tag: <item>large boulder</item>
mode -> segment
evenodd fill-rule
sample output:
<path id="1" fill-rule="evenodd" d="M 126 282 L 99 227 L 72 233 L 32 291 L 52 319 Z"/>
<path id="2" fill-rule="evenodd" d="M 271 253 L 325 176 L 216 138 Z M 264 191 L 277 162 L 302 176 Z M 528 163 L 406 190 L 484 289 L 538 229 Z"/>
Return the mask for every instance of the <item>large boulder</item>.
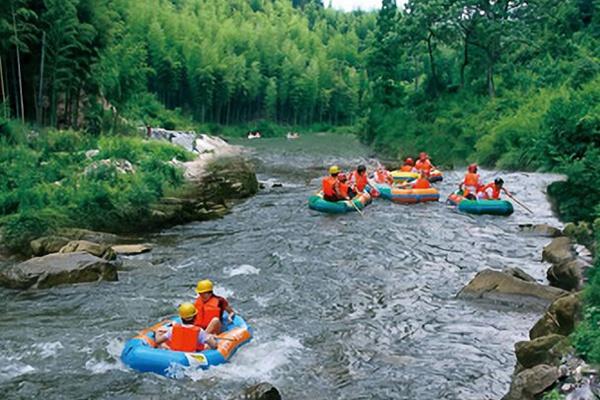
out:
<path id="1" fill-rule="evenodd" d="M 117 255 L 136 255 L 148 252 L 152 250 L 152 246 L 145 244 L 132 244 L 128 245 L 115 245 L 111 247 Z"/>
<path id="2" fill-rule="evenodd" d="M 576 259 L 572 260 L 558 264 L 553 264 L 547 271 L 547 278 L 551 286 L 557 287 L 568 291 L 579 290 L 582 284 L 583 280 L 582 270 L 585 264 Z"/>
<path id="3" fill-rule="evenodd" d="M 555 238 L 563 235 L 561 230 L 557 228 L 551 226 L 547 224 L 519 224 L 519 227 L 522 232 L 535 236 L 548 237 Z"/>
<path id="4" fill-rule="evenodd" d="M 76 241 L 72 241 L 60 249 L 60 253 L 65 253 L 86 252 L 97 257 L 103 258 L 110 261 L 115 260 L 117 256 L 114 250 L 110 247 L 105 245 L 83 240 L 78 240 Z"/>
<path id="5" fill-rule="evenodd" d="M 565 336 L 554 334 L 544 336 L 528 341 L 520 341 L 515 344 L 515 351 L 518 364 L 524 369 L 530 368 L 540 364 L 543 364 L 559 366 L 561 359 L 569 350 L 568 340 Z"/>
<path id="6" fill-rule="evenodd" d="M 477 274 L 459 293 L 457 297 L 464 298 L 478 298 L 498 301 L 509 302 L 547 304 L 568 293 L 561 289 L 548 286 L 522 279 L 507 272 L 500 271 L 489 269 L 485 269 Z"/>
<path id="7" fill-rule="evenodd" d="M 567 336 L 573 332 L 577 323 L 581 320 L 582 302 L 582 292 L 578 292 L 560 298 L 553 302 L 542 317 L 531 329 L 529 333 L 530 339 L 534 339 L 551 334 L 557 334 Z"/>
<path id="8" fill-rule="evenodd" d="M 551 243 L 544 247 L 542 255 L 543 260 L 553 264 L 559 264 L 567 262 L 573 260 L 575 256 L 572 240 L 568 237 L 558 237 L 553 239 Z"/>
<path id="9" fill-rule="evenodd" d="M 31 251 L 34 256 L 42 256 L 53 253 L 56 253 L 70 241 L 68 238 L 61 236 L 45 236 L 34 240 L 30 242 Z"/>
<path id="10" fill-rule="evenodd" d="M 281 400 L 281 396 L 277 388 L 269 383 L 264 382 L 247 388 L 241 393 L 231 400 Z"/>
<path id="11" fill-rule="evenodd" d="M 0 274 L 0 285 L 15 289 L 40 288 L 46 288 L 68 283 L 90 282 L 99 280 L 116 281 L 118 278 L 116 265 L 104 259 L 92 255 L 86 252 L 63 254 L 57 253 L 31 259 L 22 263 L 11 266 L 3 270 Z"/>
<path id="12" fill-rule="evenodd" d="M 559 379 L 560 375 L 558 368 L 550 365 L 541 364 L 520 372 L 514 377 L 510 387 L 509 393 L 502 398 L 502 400 L 534 400 L 536 395 L 541 393 L 555 383 Z"/>

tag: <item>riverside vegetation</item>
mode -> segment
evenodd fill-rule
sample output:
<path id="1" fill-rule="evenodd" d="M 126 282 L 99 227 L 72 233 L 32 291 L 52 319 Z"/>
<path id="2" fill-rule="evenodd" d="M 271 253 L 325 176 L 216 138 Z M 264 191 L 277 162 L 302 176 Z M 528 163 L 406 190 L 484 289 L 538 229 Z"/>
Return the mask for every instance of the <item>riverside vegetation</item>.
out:
<path id="1" fill-rule="evenodd" d="M 600 165 L 600 0 L 533 1 L 410 0 L 400 7 L 392 0 L 383 0 L 381 11 L 344 13 L 323 7 L 321 0 L 237 0 L 227 1 L 193 0 L 88 1 L 68 0 L 10 0 L 0 3 L 0 170 L 0 216 L 5 243 L 14 248 L 58 224 L 66 223 L 101 229 L 134 223 L 152 201 L 181 185 L 181 173 L 166 161 L 188 159 L 186 152 L 164 145 L 146 143 L 131 137 L 134 126 L 147 125 L 181 129 L 194 128 L 239 136 L 241 127 L 258 127 L 270 136 L 278 133 L 286 123 L 314 130 L 337 129 L 343 125 L 380 151 L 396 158 L 425 149 L 440 163 L 451 165 L 473 160 L 494 168 L 563 172 L 569 179 L 551 184 L 548 190 L 563 221 L 583 221 L 599 232 L 600 190 L 597 181 Z M 600 274 L 595 266 L 587 279 L 585 317 L 572 338 L 576 348 L 591 361 L 600 362 Z M 139 174 L 115 174 L 116 164 L 105 165 L 87 174 L 82 174 L 85 151 L 97 147 L 106 159 L 131 161 Z M 34 124 L 34 135 L 22 123 Z"/>

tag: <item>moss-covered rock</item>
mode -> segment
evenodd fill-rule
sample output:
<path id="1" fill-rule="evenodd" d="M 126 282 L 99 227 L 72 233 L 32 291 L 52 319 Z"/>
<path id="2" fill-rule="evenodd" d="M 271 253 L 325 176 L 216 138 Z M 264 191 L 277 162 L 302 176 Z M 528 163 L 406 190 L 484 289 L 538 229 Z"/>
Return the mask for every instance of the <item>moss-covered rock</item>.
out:
<path id="1" fill-rule="evenodd" d="M 76 241 L 72 241 L 60 249 L 60 253 L 65 253 L 86 252 L 90 254 L 110 261 L 115 260 L 117 256 L 114 250 L 109 246 L 88 241 L 82 240 L 78 240 Z"/>
<path id="2" fill-rule="evenodd" d="M 565 336 L 554 334 L 544 336 L 528 341 L 523 341 L 515 343 L 515 349 L 518 365 L 525 369 L 541 364 L 545 364 L 557 366 L 559 365 L 562 357 L 567 354 L 570 348 L 568 340 Z"/>
<path id="3" fill-rule="evenodd" d="M 30 242 L 31 251 L 34 256 L 42 256 L 53 253 L 56 253 L 70 241 L 70 239 L 62 236 L 45 236 L 34 240 Z"/>
<path id="4" fill-rule="evenodd" d="M 553 302 L 548 308 L 546 312 L 531 329 L 529 333 L 530 339 L 534 339 L 540 337 L 552 334 L 557 334 L 567 336 L 573 332 L 576 324 L 581 320 L 582 304 L 582 292 L 578 292 L 560 298 Z"/>

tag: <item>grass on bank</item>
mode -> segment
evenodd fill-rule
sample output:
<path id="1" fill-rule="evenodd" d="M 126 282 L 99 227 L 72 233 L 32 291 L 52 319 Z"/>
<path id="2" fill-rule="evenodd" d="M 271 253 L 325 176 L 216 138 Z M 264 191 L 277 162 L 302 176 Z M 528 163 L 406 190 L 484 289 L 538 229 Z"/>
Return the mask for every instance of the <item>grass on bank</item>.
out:
<path id="1" fill-rule="evenodd" d="M 17 122 L 0 120 L 0 223 L 4 246 L 15 252 L 27 253 L 29 240 L 51 233 L 61 227 L 75 227 L 116 232 L 134 231 L 142 228 L 150 213 L 150 205 L 162 196 L 165 191 L 178 188 L 183 182 L 183 172 L 168 162 L 174 158 L 183 161 L 191 159 L 191 154 L 171 144 L 144 140 L 140 137 L 130 136 L 91 136 L 80 132 L 49 130 L 33 131 Z M 99 153 L 88 158 L 85 152 L 96 149 Z M 128 165 L 125 160 L 131 163 L 134 171 L 127 171 Z"/>

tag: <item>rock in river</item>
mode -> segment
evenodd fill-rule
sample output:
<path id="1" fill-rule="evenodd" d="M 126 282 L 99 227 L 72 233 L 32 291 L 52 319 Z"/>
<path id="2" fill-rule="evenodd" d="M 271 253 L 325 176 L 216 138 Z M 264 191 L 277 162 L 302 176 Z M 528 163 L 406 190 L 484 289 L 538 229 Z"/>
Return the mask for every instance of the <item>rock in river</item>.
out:
<path id="1" fill-rule="evenodd" d="M 557 287 L 568 291 L 580 289 L 583 281 L 583 277 L 582 272 L 585 267 L 585 264 L 575 258 L 574 260 L 552 265 L 547 272 L 547 278 L 551 286 Z"/>
<path id="2" fill-rule="evenodd" d="M 479 298 L 491 300 L 516 302 L 521 303 L 538 303 L 547 304 L 568 293 L 561 289 L 543 285 L 523 279 L 508 272 L 486 269 L 477 274 L 459 293 L 457 297 L 464 298 Z"/>
<path id="3" fill-rule="evenodd" d="M 247 388 L 240 394 L 231 400 L 281 400 L 281 396 L 278 390 L 272 385 L 268 383 L 264 382 L 259 384 L 251 386 Z"/>
<path id="4" fill-rule="evenodd" d="M 67 238 L 60 236 L 45 236 L 34 240 L 30 242 L 31 251 L 34 256 L 43 256 L 48 254 L 55 253 L 59 252 L 70 240 Z"/>
<path id="5" fill-rule="evenodd" d="M 551 226 L 547 224 L 519 224 L 519 227 L 522 232 L 535 236 L 549 237 L 553 238 L 562 236 L 563 235 L 561 230 L 557 228 Z"/>
<path id="6" fill-rule="evenodd" d="M 534 400 L 536 394 L 541 393 L 555 383 L 560 376 L 558 368 L 550 365 L 540 364 L 532 368 L 524 370 L 516 375 L 512 382 L 509 393 L 502 398 L 502 400 Z"/>
<path id="7" fill-rule="evenodd" d="M 578 292 L 560 298 L 553 302 L 542 317 L 533 327 L 529 333 L 530 339 L 533 339 L 551 334 L 557 334 L 567 336 L 571 334 L 574 330 L 575 324 L 581 319 L 582 299 L 581 301 L 582 292 Z"/>
<path id="8" fill-rule="evenodd" d="M 31 287 L 36 288 L 46 288 L 67 283 L 91 282 L 101 280 L 114 281 L 118 280 L 117 269 L 116 265 L 106 260 L 84 252 L 63 254 L 52 254 L 42 257 L 33 258 L 25 262 L 8 267 L 0 273 L 0 284 L 9 288 L 24 289 Z"/>
<path id="9" fill-rule="evenodd" d="M 545 364 L 559 366 L 561 358 L 568 352 L 569 347 L 568 340 L 565 336 L 554 334 L 540 337 L 533 340 L 517 342 L 515 345 L 515 351 L 517 359 L 519 365 L 525 369 L 533 367 L 540 364 Z"/>
<path id="10" fill-rule="evenodd" d="M 575 258 L 574 248 L 571 239 L 568 237 L 559 237 L 554 239 L 553 239 L 551 243 L 544 247 L 542 255 L 543 260 L 549 262 L 553 264 L 558 264 L 562 263 L 567 262 Z"/>
<path id="11" fill-rule="evenodd" d="M 116 259 L 116 253 L 111 247 L 104 245 L 88 241 L 82 240 L 75 241 L 71 241 L 60 250 L 60 253 L 65 253 L 86 252 L 97 257 L 103 258 L 107 260 L 112 260 Z"/>
<path id="12" fill-rule="evenodd" d="M 111 248 L 119 255 L 135 255 L 144 253 L 148 252 L 152 250 L 152 246 L 145 244 L 133 244 L 129 245 L 116 245 Z"/>

